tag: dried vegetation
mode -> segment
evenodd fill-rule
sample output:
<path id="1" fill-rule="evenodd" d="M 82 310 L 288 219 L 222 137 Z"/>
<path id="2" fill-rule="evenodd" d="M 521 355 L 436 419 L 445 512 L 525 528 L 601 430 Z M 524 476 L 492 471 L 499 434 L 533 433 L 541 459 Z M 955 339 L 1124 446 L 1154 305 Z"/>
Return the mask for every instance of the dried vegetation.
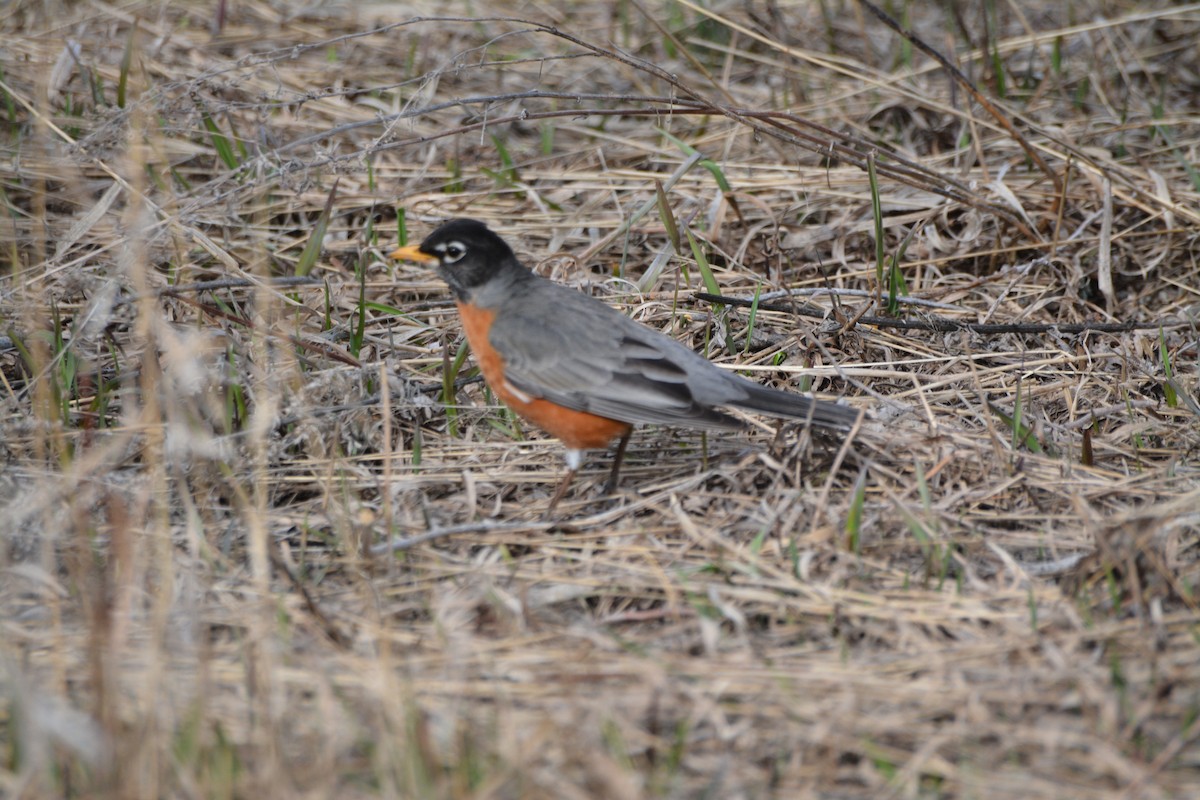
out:
<path id="1" fill-rule="evenodd" d="M 908 39 L 855 2 L 611 2 L 343 4 L 41 3 L 0 10 L 0 114 L 5 167 L 0 176 L 0 797 L 882 798 L 1179 798 L 1200 795 L 1200 494 L 1198 400 L 1200 9 L 1184 5 L 989 3 L 906 6 Z M 486 219 L 544 274 L 592 293 L 763 382 L 842 398 L 871 416 L 846 442 L 764 425 L 742 436 L 650 428 L 635 435 L 618 499 L 598 496 L 608 462 L 596 453 L 554 520 L 541 515 L 562 468 L 558 448 L 496 406 L 472 370 L 445 287 L 423 269 L 384 260 L 387 247 L 454 215 Z"/>

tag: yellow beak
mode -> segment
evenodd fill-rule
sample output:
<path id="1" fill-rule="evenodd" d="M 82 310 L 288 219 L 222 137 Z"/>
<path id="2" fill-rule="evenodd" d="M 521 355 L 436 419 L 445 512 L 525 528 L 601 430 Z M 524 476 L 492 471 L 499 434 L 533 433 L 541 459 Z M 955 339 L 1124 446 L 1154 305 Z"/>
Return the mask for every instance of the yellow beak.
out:
<path id="1" fill-rule="evenodd" d="M 418 245 L 411 245 L 398 248 L 388 254 L 390 258 L 398 260 L 405 260 L 429 264 L 438 264 L 438 258 L 420 251 Z"/>

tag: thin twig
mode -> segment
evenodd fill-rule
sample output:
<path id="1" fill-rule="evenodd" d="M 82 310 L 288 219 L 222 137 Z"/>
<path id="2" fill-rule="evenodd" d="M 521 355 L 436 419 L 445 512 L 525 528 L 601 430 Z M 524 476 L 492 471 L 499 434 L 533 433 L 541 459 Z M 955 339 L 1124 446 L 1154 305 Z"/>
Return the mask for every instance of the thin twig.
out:
<path id="1" fill-rule="evenodd" d="M 1013 333 L 1022 334 L 1034 334 L 1056 332 L 1066 334 L 1075 334 L 1092 332 L 1117 333 L 1139 330 L 1171 329 L 1194 324 L 1185 320 L 1169 320 L 1158 322 L 1138 322 L 1108 323 L 1094 322 L 1072 323 L 976 323 L 940 317 L 916 320 L 896 319 L 864 315 L 857 318 L 857 322 L 877 327 L 910 330 L 923 330 L 937 332 L 967 331 L 988 335 Z M 757 308 L 761 311 L 770 311 L 824 319 L 829 315 L 828 309 L 806 304 L 758 303 Z M 754 300 L 697 292 L 692 295 L 698 300 L 742 307 L 755 306 Z"/>

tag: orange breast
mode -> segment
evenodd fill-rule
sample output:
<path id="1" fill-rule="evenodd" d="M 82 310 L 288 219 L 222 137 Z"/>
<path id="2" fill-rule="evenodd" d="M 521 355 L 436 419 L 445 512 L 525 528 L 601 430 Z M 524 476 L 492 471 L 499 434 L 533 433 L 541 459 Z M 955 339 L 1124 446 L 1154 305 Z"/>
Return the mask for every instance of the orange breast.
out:
<path id="1" fill-rule="evenodd" d="M 482 373 L 491 390 L 521 416 L 562 441 L 568 448 L 577 449 L 604 448 L 615 438 L 624 436 L 632 429 L 630 424 L 585 412 L 568 409 L 541 398 L 530 398 L 515 390 L 505 378 L 503 358 L 491 345 L 488 336 L 496 312 L 460 302 L 458 308 L 469 344 Z"/>

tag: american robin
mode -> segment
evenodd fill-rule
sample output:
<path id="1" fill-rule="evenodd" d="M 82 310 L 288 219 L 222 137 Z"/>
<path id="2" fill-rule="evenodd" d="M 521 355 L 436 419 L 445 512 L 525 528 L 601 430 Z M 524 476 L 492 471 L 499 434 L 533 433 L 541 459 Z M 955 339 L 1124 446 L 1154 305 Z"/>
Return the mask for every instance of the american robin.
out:
<path id="1" fill-rule="evenodd" d="M 581 462 L 583 449 L 605 448 L 615 439 L 620 439 L 606 491 L 614 491 L 621 462 L 634 423 L 678 424 L 706 428 L 743 428 L 744 422 L 718 409 L 727 406 L 771 416 L 798 419 L 824 428 L 848 429 L 858 420 L 858 412 L 848 407 L 765 387 L 722 369 L 671 338 L 633 320 L 603 302 L 535 275 L 516 258 L 510 247 L 481 221 L 457 218 L 438 227 L 418 245 L 398 248 L 389 257 L 433 265 L 453 292 L 468 342 L 484 377 L 493 392 L 521 416 L 563 441 L 568 471 L 549 505 L 551 511 L 565 494 Z"/>

